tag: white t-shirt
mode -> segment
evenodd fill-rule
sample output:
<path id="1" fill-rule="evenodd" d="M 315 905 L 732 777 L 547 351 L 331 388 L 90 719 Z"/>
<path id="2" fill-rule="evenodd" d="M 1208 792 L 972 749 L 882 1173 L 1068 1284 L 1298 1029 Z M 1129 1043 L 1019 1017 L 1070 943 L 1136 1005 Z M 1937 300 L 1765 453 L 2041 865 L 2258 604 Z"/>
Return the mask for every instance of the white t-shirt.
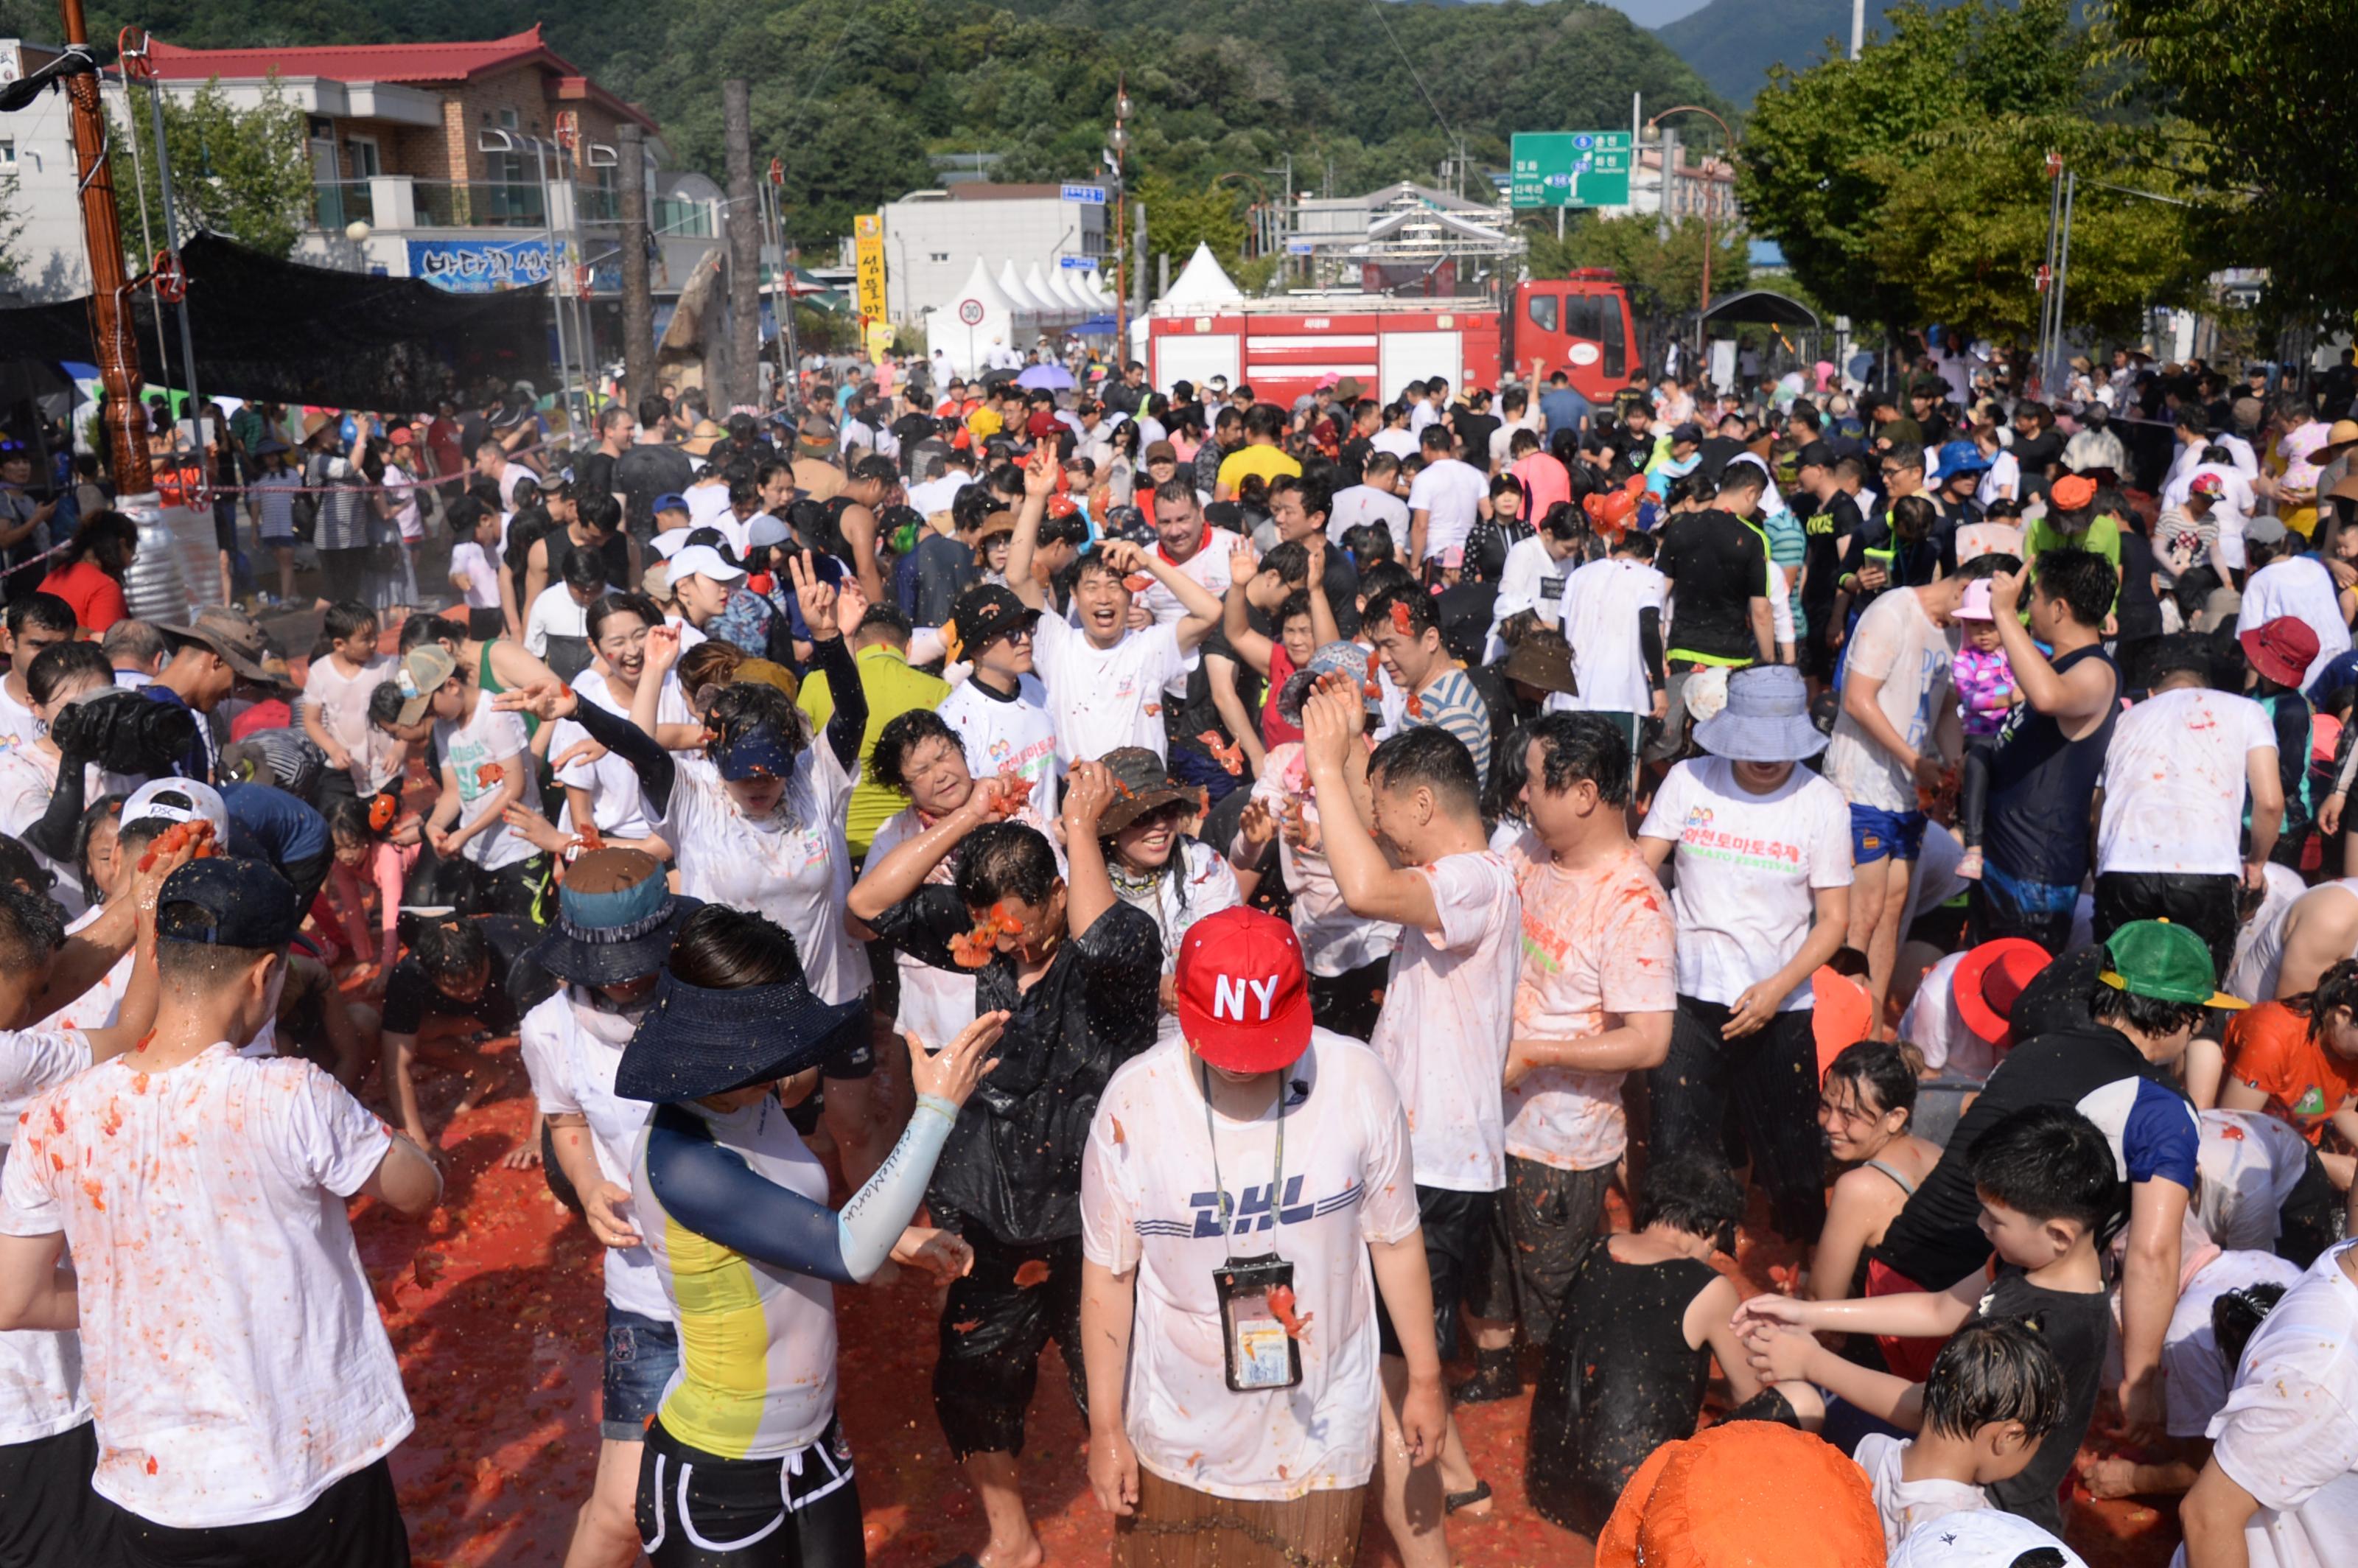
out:
<path id="1" fill-rule="evenodd" d="M 1458 1191 L 1495 1192 L 1505 1186 L 1503 1078 L 1520 963 L 1520 908 L 1512 872 L 1501 856 L 1487 851 L 1449 855 L 1417 870 L 1430 882 L 1440 928 L 1404 927 L 1371 1044 L 1397 1083 L 1412 1130 L 1416 1184 Z"/>
<path id="2" fill-rule="evenodd" d="M 1954 999 L 1954 976 L 1968 953 L 1960 950 L 1944 956 L 1928 971 L 1899 1022 L 1898 1038 L 1918 1047 L 1929 1070 L 1942 1075 L 1985 1080 L 1997 1063 L 1997 1051 L 1967 1026 Z"/>
<path id="3" fill-rule="evenodd" d="M 587 638 L 586 607 L 575 599 L 569 587 L 562 582 L 552 582 L 535 599 L 528 612 L 525 636 L 525 649 L 536 657 L 545 656 L 550 636 Z"/>
<path id="4" fill-rule="evenodd" d="M 2301 1132 L 2288 1122 L 2259 1110 L 2232 1110 L 2215 1108 L 2199 1112 L 2198 1179 L 2190 1207 L 2210 1238 L 2229 1250 L 2266 1250 L 2280 1235 L 2280 1209 L 2305 1175 L 2311 1151 Z"/>
<path id="5" fill-rule="evenodd" d="M 1303 1056 L 1284 1073 L 1283 1193 L 1271 1214 L 1278 1113 L 1249 1124 L 1217 1119 L 1218 1186 L 1233 1200 L 1234 1248 L 1225 1239 L 1213 1191 L 1214 1152 L 1195 1060 L 1181 1044 L 1163 1043 L 1117 1071 L 1098 1104 L 1082 1162 L 1083 1256 L 1117 1273 L 1137 1270 L 1136 1307 L 1124 1400 L 1125 1424 L 1142 1467 L 1165 1479 L 1226 1498 L 1277 1501 L 1366 1484 L 1375 1463 L 1379 1392 L 1373 1275 L 1367 1246 L 1401 1241 L 1420 1224 L 1400 1095 L 1374 1054 L 1356 1041 L 1316 1028 Z M 1299 1342 L 1303 1381 L 1293 1389 L 1239 1394 L 1228 1389 L 1215 1271 L 1232 1250 L 1240 1256 L 1273 1252 L 1293 1264 L 1296 1311 L 1311 1320 Z"/>
<path id="6" fill-rule="evenodd" d="M 1681 762 L 1665 778 L 1639 834 L 1675 843 L 1673 908 L 1678 921 L 1678 992 L 1707 1001 L 1731 1005 L 1750 985 L 1770 977 L 1799 952 L 1813 922 L 1815 890 L 1851 884 L 1853 866 L 1848 806 L 1833 784 L 1799 765 L 1776 791 L 1756 796 L 1736 784 L 1730 762 L 1712 756 Z M 1779 1011 L 1803 1011 L 1814 1003 L 1806 977 L 1780 1004 Z"/>
<path id="7" fill-rule="evenodd" d="M 1852 1457 L 1866 1474 L 1884 1531 L 1887 1550 L 1895 1552 L 1910 1532 L 1949 1514 L 1991 1508 L 1983 1488 L 1969 1483 L 1935 1479 L 1909 1482 L 1902 1477 L 1901 1464 L 1909 1442 L 1877 1431 L 1861 1439 Z"/>
<path id="8" fill-rule="evenodd" d="M 707 484 L 693 484 L 682 494 L 687 504 L 690 530 L 699 527 L 721 527 L 723 519 L 733 518 L 729 498 L 730 486 L 723 481 Z"/>
<path id="9" fill-rule="evenodd" d="M 568 985 L 535 1006 L 520 1021 L 520 1049 L 539 1110 L 547 1115 L 578 1115 L 585 1118 L 599 1169 L 605 1179 L 629 1192 L 637 1142 L 654 1108 L 651 1102 L 621 1098 L 614 1091 L 614 1077 L 632 1028 L 618 1015 L 600 1015 Z M 636 1247 L 603 1249 L 605 1298 L 613 1307 L 660 1322 L 672 1321 L 672 1306 L 654 1260 L 644 1243 Z"/>
<path id="10" fill-rule="evenodd" d="M 2212 1327 L 2212 1307 L 2217 1299 L 2232 1291 L 2266 1283 L 2282 1284 L 2288 1291 L 2303 1280 L 2303 1269 L 2266 1250 L 2227 1250 L 2219 1253 L 2181 1289 L 2167 1329 L 2160 1357 L 2165 1396 L 2165 1429 L 2169 1437 L 2203 1438 L 2229 1393 L 2228 1376 Z"/>
<path id="11" fill-rule="evenodd" d="M 1398 946 L 1400 931 L 1396 925 L 1365 919 L 1348 911 L 1323 851 L 1297 849 L 1279 836 L 1280 869 L 1292 899 L 1291 918 L 1310 975 L 1331 979 L 1367 966 L 1391 953 Z M 1298 799 L 1305 824 L 1320 821 L 1314 794 L 1309 785 L 1301 741 L 1286 741 L 1269 752 L 1252 795 L 1275 811 Z"/>
<path id="12" fill-rule="evenodd" d="M 575 758 L 554 775 L 560 786 L 583 789 L 590 795 L 592 821 L 602 837 L 630 839 L 644 838 L 655 832 L 635 772 L 626 761 L 610 752 L 593 762 Z M 629 710 L 600 669 L 594 666 L 577 675 L 572 688 L 578 697 L 627 719 Z M 674 672 L 667 671 L 658 699 L 657 720 L 659 724 L 689 724 L 696 718 Z M 548 749 L 551 761 L 563 756 L 589 735 L 577 720 L 558 720 Z M 578 831 L 568 799 L 559 824 L 568 831 Z"/>
<path id="13" fill-rule="evenodd" d="M 91 1402 L 84 1392 L 79 1336 L 71 1331 L 19 1330 L 0 1333 L 0 1444 L 24 1444 L 69 1431 L 91 1418 Z M 0 1179 L 5 1179 L 5 1167 L 20 1113 L 33 1099 L 86 1070 L 91 1065 L 91 1045 L 82 1033 L 45 1025 L 36 1030 L 0 1032 Z"/>
<path id="14" fill-rule="evenodd" d="M 1549 553 L 1545 536 L 1536 534 L 1509 546 L 1503 563 L 1493 613 L 1493 628 L 1521 610 L 1532 610 L 1542 623 L 1552 625 L 1559 621 L 1566 568 Z M 1545 591 L 1551 579 L 1555 591 Z"/>
<path id="15" fill-rule="evenodd" d="M 1561 623 L 1571 647 L 1577 693 L 1551 695 L 1549 708 L 1644 714 L 1650 712 L 1651 699 L 1641 653 L 1639 626 L 1642 610 L 1662 611 L 1668 589 L 1667 580 L 1651 566 L 1624 557 L 1609 557 L 1582 566 L 1565 580 L 1561 601 Z"/>
<path id="16" fill-rule="evenodd" d="M 1949 697 L 1957 633 L 1935 624 L 1914 589 L 1905 589 L 1880 595 L 1859 618 L 1848 645 L 1847 675 L 1882 680 L 1876 705 L 1910 747 L 1928 752 L 1933 746 L 1933 729 Z M 1845 708 L 1837 718 L 1824 761 L 1824 774 L 1851 804 L 1895 814 L 1920 810 L 1915 778 L 1894 755 L 1874 741 Z"/>
<path id="17" fill-rule="evenodd" d="M 1525 832 L 1508 851 L 1520 903 L 1522 960 L 1513 1004 L 1513 1038 L 1576 1041 L 1606 1033 L 1607 1016 L 1675 1011 L 1674 933 L 1669 900 L 1634 845 L 1616 865 L 1574 873 L 1558 867 L 1535 835 Z M 1535 1066 L 1504 1092 L 1507 1153 L 1558 1168 L 1589 1172 L 1617 1163 L 1628 1145 L 1621 1072 L 1587 1073 L 1566 1067 Z"/>
<path id="18" fill-rule="evenodd" d="M 46 727 L 28 705 L 19 704 L 7 690 L 4 683 L 0 683 L 0 752 L 30 746 L 48 732 Z"/>
<path id="19" fill-rule="evenodd" d="M 959 490 L 976 481 L 973 475 L 962 470 L 949 469 L 941 478 L 909 486 L 907 490 L 907 503 L 923 516 L 929 518 L 939 513 L 950 511 Z"/>
<path id="20" fill-rule="evenodd" d="M 433 732 L 444 766 L 454 773 L 461 806 L 457 827 L 466 827 L 495 812 L 502 782 L 482 770 L 527 752 L 530 738 L 520 715 L 496 709 L 488 697 L 478 694 L 471 715 L 462 723 L 437 720 Z M 486 871 L 494 871 L 532 858 L 538 851 L 523 835 L 500 821 L 467 840 L 461 854 Z M 536 763 L 528 758 L 524 765 L 524 790 L 519 801 L 527 810 L 540 809 Z"/>
<path id="21" fill-rule="evenodd" d="M 136 954 L 135 943 L 94 985 L 36 1026 L 38 1031 L 87 1030 L 110 1028 L 118 1019 L 122 1000 L 129 983 Z M 103 906 L 93 905 L 66 925 L 69 935 L 84 928 L 103 915 Z M 7 1127 L 0 1127 L 0 1136 L 5 1136 L 14 1122 L 11 1111 Z"/>
<path id="22" fill-rule="evenodd" d="M 499 589 L 499 569 L 481 545 L 470 540 L 454 546 L 450 558 L 450 572 L 455 587 L 457 579 L 463 576 L 462 601 L 469 609 L 498 609 L 502 602 Z"/>
<path id="23" fill-rule="evenodd" d="M 1079 631 L 1052 613 L 1038 618 L 1035 633 L 1035 663 L 1055 725 L 1058 752 L 1065 765 L 1098 759 L 1123 746 L 1142 746 L 1165 758 L 1168 741 L 1161 716 L 1169 684 L 1187 668 L 1172 625 L 1163 624 L 1127 633 L 1109 649 L 1098 649 Z"/>
<path id="24" fill-rule="evenodd" d="M 54 795 L 60 760 L 45 752 L 35 741 L 0 751 L 0 829 L 16 838 L 38 863 L 51 872 L 54 880 L 49 893 L 70 916 L 81 914 L 87 906 L 77 867 L 53 860 L 27 838 L 26 831 L 42 819 Z"/>
<path id="25" fill-rule="evenodd" d="M 1384 452 L 1402 460 L 1417 455 L 1419 449 L 1417 438 L 1412 429 L 1386 427 L 1379 430 L 1369 438 L 1371 448 L 1375 450 Z"/>
<path id="26" fill-rule="evenodd" d="M 1047 691 L 1036 675 L 1020 675 L 1016 695 L 1003 698 L 971 677 L 955 687 L 936 708 L 938 716 L 960 735 L 970 773 L 979 780 L 1013 772 L 1032 782 L 1031 805 L 1043 819 L 1053 821 L 1057 812 L 1056 788 L 1065 768 L 1058 751 L 1056 724 L 1049 710 Z"/>
<path id="27" fill-rule="evenodd" d="M 1327 531 L 1331 545 L 1343 548 L 1347 530 L 1363 524 L 1382 524 L 1392 535 L 1396 559 L 1406 559 L 1411 524 L 1409 506 L 1394 491 L 1372 485 L 1363 484 L 1346 488 L 1333 496 Z"/>
<path id="28" fill-rule="evenodd" d="M 1487 495 L 1487 481 L 1480 470 L 1456 459 L 1444 459 L 1427 465 L 1413 480 L 1408 503 L 1411 512 L 1422 511 L 1428 513 L 1423 551 L 1426 559 L 1436 558 L 1451 548 L 1463 548 L 1478 516 L 1479 504 Z"/>
<path id="29" fill-rule="evenodd" d="M 301 699 L 304 708 L 318 714 L 319 727 L 343 748 L 352 760 L 351 776 L 356 790 L 364 797 L 382 792 L 400 778 L 406 764 L 406 745 L 370 721 L 367 708 L 375 687 L 395 676 L 395 661 L 387 655 L 373 659 L 355 672 L 346 676 L 331 655 L 313 661 L 308 667 Z"/>
<path id="30" fill-rule="evenodd" d="M 2001 449 L 1983 474 L 1975 489 L 1975 502 L 1985 509 L 1998 500 L 2009 498 L 2019 501 L 2021 497 L 2019 461 L 2010 452 Z"/>
<path id="31" fill-rule="evenodd" d="M 2234 957 L 2223 987 L 2230 995 L 2253 1002 L 2274 1000 L 2279 976 L 2283 951 L 2286 916 L 2294 903 L 2310 891 L 2297 871 L 2270 862 L 2263 868 L 2263 893 L 2259 909 L 2239 929 Z"/>
<path id="32" fill-rule="evenodd" d="M 2244 1540 L 2252 1568 L 2347 1568 L 2352 1542 L 2358 1540 L 2358 1287 L 2342 1265 L 2353 1244 L 2344 1242 L 2319 1258 L 2300 1284 L 2283 1298 L 2246 1346 L 2237 1382 L 2210 1429 L 2215 1463 L 2262 1506 L 2245 1526 Z"/>
<path id="33" fill-rule="evenodd" d="M 897 1034 L 915 1033 L 929 1046 L 939 1050 L 977 1017 L 976 978 L 970 971 L 940 969 L 896 949 L 895 965 L 899 979 L 899 1001 L 892 1026 Z M 887 819 L 874 833 L 867 864 L 872 866 L 906 839 L 925 830 L 913 806 Z M 925 879 L 929 883 L 946 884 L 954 880 L 953 856 L 946 856 Z"/>
<path id="34" fill-rule="evenodd" d="M 678 757 L 666 813 L 654 826 L 676 851 L 685 894 L 761 914 L 784 927 L 794 936 L 811 989 L 824 1001 L 838 1006 L 867 992 L 872 977 L 865 948 L 847 934 L 844 917 L 851 880 L 845 821 L 853 782 L 823 734 L 803 747 L 779 808 L 761 822 L 749 818 L 734 802 L 710 762 L 699 757 Z"/>
<path id="35" fill-rule="evenodd" d="M 115 1057 L 48 1093 L 27 1110 L 16 1150 L 0 1180 L 6 1199 L 0 1227 L 17 1236 L 66 1235 L 77 1266 L 83 1363 L 101 1446 L 94 1489 L 144 1519 L 176 1529 L 199 1529 L 280 1519 L 303 1510 L 331 1485 L 389 1453 L 414 1426 L 395 1357 L 352 1238 L 345 1206 L 375 1173 L 391 1145 L 386 1128 L 328 1075 L 300 1058 L 248 1059 L 223 1042 L 167 1072 L 141 1072 L 136 1055 Z"/>
<path id="36" fill-rule="evenodd" d="M 1163 975 L 1172 975 L 1184 934 L 1196 921 L 1243 903 L 1240 886 L 1224 854 L 1191 836 L 1176 839 L 1164 874 L 1152 884 L 1152 892 L 1131 896 L 1117 882 L 1118 897 L 1153 918 L 1161 936 Z M 1176 1014 L 1166 1011 L 1158 1014 L 1158 1038 L 1168 1043 L 1181 1038 Z"/>
<path id="37" fill-rule="evenodd" d="M 1231 584 L 1230 553 L 1238 541 L 1237 535 L 1206 525 L 1206 542 L 1184 563 L 1173 563 L 1181 574 L 1210 591 L 1216 599 L 1223 597 Z M 1184 619 L 1188 611 L 1176 596 L 1157 579 L 1139 597 L 1157 626 L 1170 626 Z M 1200 648 L 1185 653 L 1181 672 L 1166 683 L 1165 693 L 1174 697 L 1184 697 L 1187 675 L 1195 670 L 1200 661 Z"/>
<path id="38" fill-rule="evenodd" d="M 2101 872 L 2237 875 L 2242 866 L 2241 837 L 2250 753 L 2266 751 L 2267 771 L 2274 773 L 2277 737 L 2267 711 L 2250 698 L 2204 688 L 2164 691 L 2133 706 L 2116 720 L 2101 774 L 2103 810 L 2097 836 L 2097 871 Z"/>
<path id="39" fill-rule="evenodd" d="M 2277 618 L 2288 615 L 2303 621 L 2318 634 L 2319 651 L 2309 667 L 2311 676 L 2353 645 L 2350 628 L 2341 616 L 2335 582 L 2325 564 L 2311 555 L 2280 557 L 2245 579 L 2237 622 L 2239 630 L 2254 630 Z"/>

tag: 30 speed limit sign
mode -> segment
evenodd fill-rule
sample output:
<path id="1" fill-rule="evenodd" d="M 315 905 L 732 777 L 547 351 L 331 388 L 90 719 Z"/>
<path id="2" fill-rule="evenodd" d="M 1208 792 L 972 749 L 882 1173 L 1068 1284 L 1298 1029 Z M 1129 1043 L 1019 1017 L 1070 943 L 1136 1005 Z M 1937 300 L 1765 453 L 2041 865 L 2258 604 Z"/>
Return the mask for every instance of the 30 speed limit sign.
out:
<path id="1" fill-rule="evenodd" d="M 957 308 L 957 315 L 962 323 L 971 327 L 980 324 L 984 319 L 986 312 L 985 305 L 978 299 L 968 298 L 961 301 Z"/>

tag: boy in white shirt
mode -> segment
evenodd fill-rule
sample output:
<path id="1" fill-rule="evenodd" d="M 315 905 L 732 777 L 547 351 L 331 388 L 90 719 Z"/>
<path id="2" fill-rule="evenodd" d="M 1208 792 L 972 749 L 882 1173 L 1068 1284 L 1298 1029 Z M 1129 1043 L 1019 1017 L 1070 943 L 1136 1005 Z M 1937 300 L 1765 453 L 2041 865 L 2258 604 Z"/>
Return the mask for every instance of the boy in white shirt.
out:
<path id="1" fill-rule="evenodd" d="M 427 841 L 441 859 L 465 858 L 483 872 L 483 912 L 531 918 L 550 859 L 505 821 L 504 812 L 511 803 L 539 812 L 537 772 L 522 717 L 495 708 L 473 678 L 473 669 L 462 669 L 438 643 L 425 643 L 408 652 L 395 681 L 404 699 L 396 721 L 403 728 L 415 727 L 430 710 L 440 764 L 440 794 L 425 827 Z"/>
<path id="2" fill-rule="evenodd" d="M 449 579 L 469 611 L 502 611 L 501 571 L 493 557 L 501 531 L 501 517 L 471 495 L 463 495 L 449 503 L 447 512 L 455 540 L 450 557 Z"/>
<path id="3" fill-rule="evenodd" d="M 1413 1130 L 1414 1173 L 1439 1336 L 1445 1354 L 1454 1347 L 1456 1311 L 1485 1253 L 1495 1195 L 1505 1184 L 1505 1132 L 1501 1097 L 1520 960 L 1520 906 L 1510 870 L 1487 845 L 1473 756 L 1453 734 L 1431 725 L 1403 730 L 1368 754 L 1361 740 L 1366 717 L 1361 694 L 1336 689 L 1331 681 L 1303 704 L 1304 752 L 1320 814 L 1325 850 L 1342 897 L 1355 915 L 1399 923 L 1403 933 L 1372 1044 L 1392 1074 Z M 1452 1431 L 1435 1473 L 1411 1470 L 1401 1453 L 1386 1446 L 1383 1502 L 1386 1519 L 1408 1568 L 1443 1568 L 1448 1554 L 1435 1498 L 1410 1494 L 1442 1489 L 1455 1507 L 1479 1506 L 1489 1497 Z M 1381 1319 L 1387 1397 L 1397 1411 L 1408 1376 L 1393 1325 Z"/>
<path id="4" fill-rule="evenodd" d="M 346 1218 L 346 1202 L 364 1192 L 404 1215 L 421 1216 L 439 1199 L 439 1175 L 421 1151 L 396 1138 L 326 1074 L 304 1060 L 239 1054 L 274 1011 L 301 913 L 293 888 L 263 862 L 224 857 L 191 862 L 165 881 L 157 904 L 154 970 L 163 995 L 154 1031 L 137 1047 L 42 1095 L 27 1111 L 20 1148 L 0 1179 L 6 1201 L 0 1241 L 0 1327 L 79 1330 L 100 1444 L 93 1487 L 141 1564 L 267 1563 L 293 1568 L 398 1568 L 409 1555 L 386 1457 L 413 1426 L 395 1361 Z M 70 1245 L 76 1273 L 56 1269 Z"/>

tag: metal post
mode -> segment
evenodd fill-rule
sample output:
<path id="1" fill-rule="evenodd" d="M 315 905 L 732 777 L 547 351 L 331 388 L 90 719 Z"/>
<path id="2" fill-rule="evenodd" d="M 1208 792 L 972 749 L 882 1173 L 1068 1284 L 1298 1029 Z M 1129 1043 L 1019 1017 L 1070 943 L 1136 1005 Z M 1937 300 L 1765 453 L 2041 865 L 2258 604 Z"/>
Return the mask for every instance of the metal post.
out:
<path id="1" fill-rule="evenodd" d="M 178 263 L 180 248 L 169 152 L 167 145 L 161 82 L 151 78 L 147 82 L 159 180 L 167 250 Z M 200 402 L 186 294 L 176 306 L 185 381 L 191 448 L 201 469 L 204 465 L 204 440 L 200 414 Z"/>
<path id="2" fill-rule="evenodd" d="M 1863 51 L 1866 13 L 1866 0 L 1853 0 L 1852 8 L 1851 37 L 1848 59 L 1855 61 L 1860 59 Z"/>
<path id="3" fill-rule="evenodd" d="M 106 396 L 104 414 L 111 468 L 120 496 L 146 497 L 154 489 L 143 416 L 137 395 L 140 374 L 138 349 L 124 297 L 126 279 L 114 185 L 106 155 L 106 126 L 96 75 L 75 74 L 67 79 L 82 227 L 92 287 L 89 301 L 93 341 Z M 89 41 L 81 0 L 61 0 L 62 30 L 66 45 L 86 49 Z"/>
<path id="4" fill-rule="evenodd" d="M 554 226 L 552 193 L 546 168 L 546 144 L 537 137 L 531 137 L 543 212 L 544 241 L 550 277 L 552 311 L 557 342 L 561 402 L 570 426 L 576 417 L 572 387 L 573 365 L 567 331 L 562 259 Z"/>
<path id="5" fill-rule="evenodd" d="M 1658 238 L 1664 243 L 1668 243 L 1671 222 L 1675 173 L 1680 146 L 1678 134 L 1673 128 L 1661 127 L 1660 139 L 1660 176 L 1658 185 Z"/>
<path id="6" fill-rule="evenodd" d="M 654 390 L 654 348 L 653 339 L 650 264 L 647 253 L 649 232 L 642 126 L 627 119 L 618 127 L 619 162 L 622 170 L 621 202 L 624 379 L 633 399 L 643 399 Z"/>
<path id="7" fill-rule="evenodd" d="M 2069 265 L 2073 207 L 2076 191 L 2076 173 L 2067 173 L 2064 178 L 2063 204 L 2059 259 L 2051 291 L 2054 300 L 2054 350 L 2049 373 L 2056 386 L 2061 384 L 2066 344 L 2065 297 Z M 2050 385 L 2050 396 L 2055 395 L 2055 386 Z"/>
<path id="8" fill-rule="evenodd" d="M 2043 376 L 2047 373 L 2046 367 L 2051 363 L 2051 332 L 2054 300 L 2053 283 L 2061 211 L 2062 186 L 2059 170 L 2050 154 L 2050 212 L 2043 267 L 2049 286 L 2040 291 L 2038 338 L 2038 361 Z"/>

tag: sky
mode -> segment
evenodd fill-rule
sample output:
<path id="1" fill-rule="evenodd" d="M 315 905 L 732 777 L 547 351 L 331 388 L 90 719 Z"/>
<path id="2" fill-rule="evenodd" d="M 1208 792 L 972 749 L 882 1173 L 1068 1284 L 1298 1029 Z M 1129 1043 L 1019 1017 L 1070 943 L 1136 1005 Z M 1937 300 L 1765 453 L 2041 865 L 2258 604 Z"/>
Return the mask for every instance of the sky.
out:
<path id="1" fill-rule="evenodd" d="M 1602 0 L 1629 16 L 1639 26 L 1650 28 L 1658 27 L 1700 9 L 1708 0 Z M 1471 0 L 1471 3 L 1498 3 L 1498 0 Z"/>

